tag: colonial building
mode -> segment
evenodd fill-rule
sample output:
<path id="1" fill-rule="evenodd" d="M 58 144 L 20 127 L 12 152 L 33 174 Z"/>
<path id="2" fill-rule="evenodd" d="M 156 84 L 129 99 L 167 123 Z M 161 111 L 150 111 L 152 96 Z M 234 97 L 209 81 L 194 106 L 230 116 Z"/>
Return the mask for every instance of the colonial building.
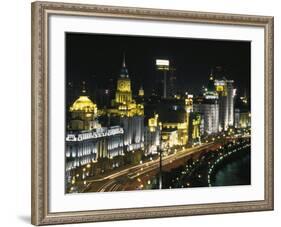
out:
<path id="1" fill-rule="evenodd" d="M 156 154 L 158 149 L 160 145 L 161 129 L 161 123 L 160 123 L 158 118 L 159 118 L 158 114 L 155 114 L 154 117 L 148 119 L 148 123 L 146 127 L 145 125 L 144 135 L 144 139 L 145 155 L 154 154 Z"/>
<path id="2" fill-rule="evenodd" d="M 250 106 L 248 100 L 248 99 L 245 94 L 245 96 L 239 97 L 241 98 L 237 100 L 235 107 L 235 128 L 249 128 L 251 125 L 251 119 Z"/>
<path id="3" fill-rule="evenodd" d="M 219 119 L 219 131 L 227 131 L 229 127 L 235 126 L 234 125 L 234 101 L 236 89 L 234 89 L 233 85 L 234 81 L 226 79 L 226 75 L 222 67 L 218 66 L 215 68 L 215 72 L 212 70 L 209 76 L 208 86 L 203 90 L 203 95 L 205 99 L 214 100 L 218 103 L 219 109 L 219 115 L 218 113 Z M 204 118 L 205 125 L 209 123 L 207 121 L 206 123 L 206 118 Z"/>
<path id="4" fill-rule="evenodd" d="M 185 108 L 187 113 L 189 113 L 193 112 L 193 96 L 192 94 L 188 94 L 186 98 L 185 99 Z"/>
<path id="5" fill-rule="evenodd" d="M 144 148 L 144 109 L 143 104 L 137 102 L 133 99 L 132 95 L 131 82 L 128 71 L 126 67 L 125 57 L 124 57 L 120 75 L 117 81 L 117 87 L 116 91 L 115 98 L 112 102 L 112 107 L 107 110 L 109 116 L 112 121 L 121 126 L 124 130 L 124 143 L 126 151 L 130 151 Z"/>
<path id="6" fill-rule="evenodd" d="M 177 129 L 173 128 L 166 128 L 162 130 L 161 137 L 162 142 L 161 143 L 161 149 L 165 150 L 169 150 L 168 149 L 178 145 L 178 133 Z"/>
<path id="7" fill-rule="evenodd" d="M 177 145 L 186 145 L 188 142 L 188 132 L 187 134 L 188 126 L 188 121 L 189 113 L 186 112 L 185 100 L 179 99 L 175 99 L 173 100 L 163 100 L 159 105 L 159 110 L 158 110 L 161 123 L 162 123 L 162 130 L 168 132 L 172 131 L 169 129 L 173 129 L 177 131 Z"/>
<path id="8" fill-rule="evenodd" d="M 124 155 L 124 129 L 119 126 L 102 127 L 98 119 L 99 113 L 97 106 L 86 94 L 85 88 L 83 88 L 81 96 L 70 106 L 69 111 L 70 114 L 67 127 L 65 143 L 66 169 L 66 173 L 70 176 L 70 171 L 75 169 L 78 167 L 91 164 L 96 162 L 100 159 L 112 159 L 118 156 Z"/>
<path id="9" fill-rule="evenodd" d="M 235 95 L 233 87 L 233 81 L 231 80 L 226 80 L 225 78 L 221 80 L 215 80 L 215 82 L 216 90 L 219 95 L 219 109 L 220 109 L 219 113 L 220 117 L 219 121 L 220 127 L 220 131 L 224 130 L 225 131 L 234 124 L 234 95 Z"/>
<path id="10" fill-rule="evenodd" d="M 210 99 L 203 97 L 199 97 L 194 100 L 193 107 L 194 112 L 198 112 L 201 116 L 204 123 L 204 134 L 208 135 L 213 134 L 215 134 L 219 132 L 219 107 L 218 100 L 216 99 Z"/>
<path id="11" fill-rule="evenodd" d="M 123 140 L 124 132 L 123 128 L 117 126 L 108 128 L 104 127 L 97 128 L 93 130 L 85 131 L 71 131 L 67 132 L 66 137 L 66 171 L 69 171 L 78 167 L 97 162 L 101 158 L 105 158 L 112 159 L 117 156 L 124 155 L 123 146 Z"/>
<path id="12" fill-rule="evenodd" d="M 97 128 L 101 127 L 100 126 L 96 119 L 97 117 L 97 107 L 89 98 L 89 97 L 84 94 L 86 90 L 83 90 L 83 95 L 78 98 L 71 106 L 69 109 L 70 115 L 70 119 L 68 127 L 69 130 L 89 130 Z"/>
<path id="13" fill-rule="evenodd" d="M 191 113 L 190 113 L 189 117 L 188 140 L 189 144 L 193 145 L 194 144 L 199 144 L 201 141 L 201 128 L 200 130 L 201 122 L 201 115 L 198 113 L 193 113 L 195 112 Z"/>

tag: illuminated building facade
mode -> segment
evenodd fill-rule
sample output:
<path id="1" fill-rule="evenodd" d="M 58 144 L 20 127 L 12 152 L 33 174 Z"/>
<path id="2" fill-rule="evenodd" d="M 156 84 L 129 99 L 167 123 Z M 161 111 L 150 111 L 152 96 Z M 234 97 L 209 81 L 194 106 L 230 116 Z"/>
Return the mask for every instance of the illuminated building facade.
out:
<path id="1" fill-rule="evenodd" d="M 189 119 L 189 123 L 188 136 L 188 140 L 189 144 L 197 144 L 201 142 L 201 130 L 200 128 L 202 123 L 201 120 L 201 115 L 198 113 L 193 113 L 195 112 L 191 113 L 190 112 Z"/>
<path id="2" fill-rule="evenodd" d="M 161 148 L 165 150 L 166 150 L 175 146 L 178 145 L 178 131 L 176 129 L 170 128 L 166 128 L 162 130 L 161 137 Z"/>
<path id="3" fill-rule="evenodd" d="M 115 98 L 112 102 L 112 108 L 108 109 L 107 111 L 113 121 L 119 125 L 124 128 L 124 145 L 126 151 L 130 151 L 144 148 L 144 109 L 143 104 L 137 103 L 132 97 L 131 83 L 125 61 L 125 55 L 123 61 L 121 70 L 120 75 L 117 81 L 117 87 L 116 91 Z"/>
<path id="4" fill-rule="evenodd" d="M 161 122 L 160 124 L 158 114 L 155 114 L 153 117 L 148 119 L 148 124 L 146 127 L 145 125 L 144 138 L 145 155 L 154 154 L 158 153 L 157 152 L 157 149 L 160 145 L 161 127 Z"/>
<path id="5" fill-rule="evenodd" d="M 243 113 L 240 113 L 239 120 L 239 127 L 242 128 L 250 128 L 251 126 L 251 113 L 247 112 Z"/>
<path id="6" fill-rule="evenodd" d="M 230 127 L 234 126 L 234 100 L 236 93 L 236 89 L 234 89 L 233 85 L 234 81 L 232 80 L 227 80 L 227 88 L 228 96 L 227 94 L 228 100 L 228 126 Z"/>
<path id="7" fill-rule="evenodd" d="M 233 85 L 234 81 L 232 80 L 228 80 L 227 81 L 225 72 L 224 72 L 222 67 L 218 66 L 215 68 L 215 72 L 211 71 L 209 78 L 208 85 L 204 92 L 204 97 L 207 99 L 216 99 L 218 100 L 219 108 L 219 131 L 227 131 L 229 127 L 235 126 L 234 125 L 234 100 L 236 89 L 234 89 Z"/>
<path id="8" fill-rule="evenodd" d="M 241 97 L 237 101 L 235 107 L 235 128 L 250 128 L 251 126 L 251 119 L 250 106 L 247 99 L 246 95 Z"/>
<path id="9" fill-rule="evenodd" d="M 102 127 L 98 119 L 99 115 L 99 111 L 96 104 L 87 96 L 85 94 L 86 92 L 84 88 L 82 91 L 83 95 L 78 98 L 70 107 L 69 110 L 70 115 L 69 124 L 66 133 L 65 153 L 66 161 L 66 172 L 69 177 L 71 171 L 81 166 L 88 165 L 96 162 L 100 159 L 113 159 L 113 163 L 115 157 L 124 155 L 124 129 L 119 126 Z"/>
<path id="10" fill-rule="evenodd" d="M 178 140 L 176 144 L 179 145 L 186 145 L 188 141 L 188 137 L 187 133 L 188 127 L 188 115 L 184 110 L 178 109 L 177 110 L 171 111 L 172 110 L 167 110 L 160 113 L 161 123 L 162 121 L 162 129 L 163 131 L 172 129 L 177 131 L 177 140 Z"/>
<path id="11" fill-rule="evenodd" d="M 243 112 L 243 110 L 241 113 L 240 109 L 235 109 L 235 128 L 250 128 L 251 126 L 251 113 L 248 111 Z"/>
<path id="12" fill-rule="evenodd" d="M 198 97 L 198 98 L 194 100 L 193 107 L 194 112 L 199 112 L 202 117 L 203 122 L 204 120 L 204 134 L 211 135 L 209 134 L 214 134 L 219 132 L 219 107 L 218 100 L 216 99 L 209 99 L 202 97 Z"/>
<path id="13" fill-rule="evenodd" d="M 217 92 L 219 96 L 219 123 L 220 131 L 227 131 L 229 127 L 233 126 L 234 124 L 234 104 L 235 90 L 233 87 L 233 80 L 229 80 L 224 79 L 220 80 L 215 80 L 214 84 Z"/>
<path id="14" fill-rule="evenodd" d="M 118 103 L 128 103 L 132 102 L 132 98 L 131 83 L 125 63 L 125 60 L 124 60 L 121 71 L 120 76 L 120 77 L 117 82 L 117 89 L 115 98 L 115 102 Z"/>
<path id="15" fill-rule="evenodd" d="M 112 102 L 112 108 L 108 112 L 114 115 L 115 115 L 131 117 L 134 116 L 143 116 L 144 114 L 144 109 L 142 104 L 137 104 L 135 100 L 132 97 L 131 83 L 125 61 L 125 57 L 124 57 L 120 75 L 117 81 L 117 86 L 116 91 L 115 98 Z"/>
<path id="16" fill-rule="evenodd" d="M 98 110 L 96 104 L 95 104 L 90 100 L 88 96 L 82 95 L 75 101 L 69 109 L 70 114 L 71 112 L 71 118 L 69 126 L 68 124 L 68 129 L 71 130 L 89 130 L 97 128 L 101 127 L 100 126 L 100 125 L 96 119 Z"/>
<path id="17" fill-rule="evenodd" d="M 189 113 L 193 112 L 193 95 L 189 94 L 188 94 L 185 100 L 185 108 L 187 113 Z"/>
<path id="18" fill-rule="evenodd" d="M 142 86 L 141 86 L 138 92 L 138 96 L 143 97 L 144 95 L 144 90 Z"/>
<path id="19" fill-rule="evenodd" d="M 124 142 L 125 150 L 127 151 L 131 151 L 141 149 L 145 148 L 144 147 L 144 117 L 142 116 L 132 116 L 128 117 L 126 116 L 120 117 L 115 118 L 120 121 L 119 122 L 120 126 L 124 129 Z"/>
<path id="20" fill-rule="evenodd" d="M 109 128 L 103 127 L 88 131 L 71 131 L 67 132 L 66 137 L 66 171 L 69 171 L 78 167 L 97 162 L 101 158 L 107 158 L 112 159 L 117 156 L 124 155 L 123 146 L 123 140 L 124 132 L 123 128 L 118 126 L 114 126 Z"/>

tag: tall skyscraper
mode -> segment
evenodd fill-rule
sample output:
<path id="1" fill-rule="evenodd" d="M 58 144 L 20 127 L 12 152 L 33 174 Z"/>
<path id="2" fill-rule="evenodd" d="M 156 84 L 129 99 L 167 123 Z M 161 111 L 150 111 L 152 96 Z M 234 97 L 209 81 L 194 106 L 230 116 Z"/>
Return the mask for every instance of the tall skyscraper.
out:
<path id="1" fill-rule="evenodd" d="M 215 89 L 215 80 L 214 76 L 213 71 L 211 71 L 207 87 L 203 88 L 202 92 L 202 96 L 195 99 L 193 103 L 193 111 L 201 114 L 201 123 L 202 121 L 204 127 L 202 131 L 207 135 L 214 134 L 219 132 L 219 97 L 217 92 Z"/>
<path id="2" fill-rule="evenodd" d="M 167 97 L 167 72 L 169 72 L 170 68 L 170 64 L 169 60 L 165 59 L 156 59 L 156 66 L 157 70 L 163 72 L 163 96 L 162 96 L 165 100 Z"/>
<path id="3" fill-rule="evenodd" d="M 170 67 L 167 77 L 167 97 L 170 98 L 174 98 L 175 94 L 176 96 L 177 90 L 177 79 L 175 74 L 175 70 L 177 69 Z"/>
<path id="4" fill-rule="evenodd" d="M 228 100 L 228 126 L 230 127 L 234 126 L 234 101 L 235 93 L 236 89 L 233 88 L 233 85 L 234 81 L 232 80 L 227 80 L 227 90 L 228 96 L 227 94 Z"/>
<path id="5" fill-rule="evenodd" d="M 199 97 L 193 101 L 193 111 L 196 112 L 200 113 L 201 117 L 204 122 L 204 134 L 211 135 L 209 134 L 214 134 L 219 132 L 219 108 L 218 99 L 212 98 L 214 99 L 208 99 L 204 97 Z"/>
<path id="6" fill-rule="evenodd" d="M 214 88 L 218 96 L 219 110 L 219 131 L 227 131 L 229 127 L 235 126 L 234 125 L 234 104 L 235 90 L 233 86 L 234 81 L 232 80 L 228 80 L 224 71 L 222 67 L 218 66 L 215 68 L 215 72 L 211 71 L 210 79 L 211 77 L 213 82 Z"/>
<path id="7" fill-rule="evenodd" d="M 220 131 L 224 131 L 228 130 L 228 128 L 233 126 L 234 124 L 234 97 L 235 95 L 233 85 L 234 80 L 228 80 L 224 78 L 220 80 L 216 79 L 215 84 L 216 90 L 219 96 L 219 123 Z"/>

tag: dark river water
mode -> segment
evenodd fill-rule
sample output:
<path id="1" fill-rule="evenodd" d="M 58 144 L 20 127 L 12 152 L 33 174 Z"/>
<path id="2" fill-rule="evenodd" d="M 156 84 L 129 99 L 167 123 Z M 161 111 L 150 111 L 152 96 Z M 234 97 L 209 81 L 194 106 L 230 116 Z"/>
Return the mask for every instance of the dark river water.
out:
<path id="1" fill-rule="evenodd" d="M 248 151 L 243 151 L 237 156 L 231 158 L 219 168 L 217 170 L 212 180 L 212 186 L 220 186 L 239 185 L 248 185 L 251 183 L 250 174 L 251 165 L 250 164 L 250 152 Z"/>
<path id="2" fill-rule="evenodd" d="M 233 154 L 221 162 L 215 168 L 211 177 L 211 186 L 222 186 L 245 185 L 251 185 L 251 157 L 250 146 L 238 152 Z M 185 171 L 185 165 L 176 168 L 171 171 L 167 172 L 163 172 L 162 176 L 163 182 L 163 189 L 172 188 L 178 188 L 185 187 L 189 181 L 191 187 L 208 187 L 207 176 L 208 175 L 204 175 L 204 171 L 208 171 L 207 165 L 201 165 L 190 177 L 186 177 Z M 159 189 L 159 174 L 150 178 L 151 184 L 145 186 L 145 189 Z M 202 174 L 202 178 L 198 180 L 198 173 Z"/>

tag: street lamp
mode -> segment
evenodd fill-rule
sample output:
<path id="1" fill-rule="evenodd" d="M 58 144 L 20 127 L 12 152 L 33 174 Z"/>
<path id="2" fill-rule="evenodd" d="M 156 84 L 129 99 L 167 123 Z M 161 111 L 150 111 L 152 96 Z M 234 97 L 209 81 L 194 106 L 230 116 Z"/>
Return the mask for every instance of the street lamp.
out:
<path id="1" fill-rule="evenodd" d="M 159 189 L 162 189 L 162 149 L 160 146 L 159 151 L 159 157 L 160 155 L 159 162 Z"/>
<path id="2" fill-rule="evenodd" d="M 163 71 L 164 76 L 163 87 L 163 98 L 167 99 L 167 71 L 169 71 L 169 64 L 170 66 L 169 60 L 163 59 L 156 59 L 156 64 L 157 70 L 162 71 Z"/>
<path id="3" fill-rule="evenodd" d="M 162 145 L 163 147 L 162 140 L 162 128 L 160 124 L 160 137 L 159 146 L 157 146 L 157 152 L 159 155 L 159 189 L 162 189 Z"/>

